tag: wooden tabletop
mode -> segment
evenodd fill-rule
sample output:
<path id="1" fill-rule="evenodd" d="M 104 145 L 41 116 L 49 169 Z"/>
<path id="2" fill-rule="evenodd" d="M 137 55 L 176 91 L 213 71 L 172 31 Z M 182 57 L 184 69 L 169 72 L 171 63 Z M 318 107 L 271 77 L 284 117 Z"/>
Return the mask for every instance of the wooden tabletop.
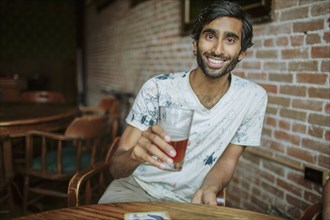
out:
<path id="1" fill-rule="evenodd" d="M 55 131 L 59 129 L 65 128 L 79 112 L 76 106 L 71 106 L 60 104 L 53 104 L 15 103 L 0 103 L 0 133 L 3 135 L 9 135 L 13 137 L 25 135 L 27 131 L 32 130 Z"/>
<path id="2" fill-rule="evenodd" d="M 52 219 L 56 220 L 61 219 L 124 219 L 124 213 L 141 212 L 145 212 L 166 211 L 172 220 L 177 219 L 197 219 L 201 220 L 206 219 L 218 219 L 229 220 L 233 219 L 238 220 L 280 220 L 281 218 L 260 213 L 244 210 L 225 207 L 205 205 L 201 205 L 189 203 L 161 202 L 129 202 L 125 203 L 99 204 L 54 210 L 32 215 L 24 216 L 18 219 L 22 220 L 24 219 L 43 220 Z"/>

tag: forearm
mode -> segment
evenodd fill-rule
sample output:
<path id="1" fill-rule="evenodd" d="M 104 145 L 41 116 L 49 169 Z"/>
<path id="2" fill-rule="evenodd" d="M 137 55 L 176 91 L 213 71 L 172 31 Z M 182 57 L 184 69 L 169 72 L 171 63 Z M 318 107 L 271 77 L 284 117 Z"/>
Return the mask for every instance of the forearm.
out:
<path id="1" fill-rule="evenodd" d="M 201 188 L 209 188 L 215 191 L 215 193 L 217 193 L 225 188 L 229 183 L 233 176 L 235 164 L 229 165 L 227 163 L 226 167 L 224 164 L 218 163 L 217 166 L 214 167 L 213 168 L 204 179 Z M 221 167 L 221 169 L 216 168 L 218 167 Z"/>
<path id="2" fill-rule="evenodd" d="M 122 150 L 115 153 L 110 163 L 110 171 L 113 178 L 117 179 L 121 178 L 126 177 L 132 174 L 136 168 L 140 165 L 140 162 L 132 159 L 130 155 L 131 155 L 131 150 L 125 151 Z"/>

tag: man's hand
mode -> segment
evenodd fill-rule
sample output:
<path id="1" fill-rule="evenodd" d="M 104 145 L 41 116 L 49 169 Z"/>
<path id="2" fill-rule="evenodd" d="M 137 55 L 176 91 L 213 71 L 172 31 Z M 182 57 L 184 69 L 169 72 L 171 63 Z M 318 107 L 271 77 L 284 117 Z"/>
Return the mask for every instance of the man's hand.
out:
<path id="1" fill-rule="evenodd" d="M 176 156 L 176 152 L 172 146 L 167 143 L 172 139 L 167 136 L 162 128 L 157 125 L 155 125 L 150 128 L 142 132 L 141 136 L 138 140 L 136 144 L 133 148 L 131 152 L 131 158 L 142 163 L 147 162 L 163 170 L 168 164 L 172 164 L 174 159 L 170 158 Z"/>
<path id="2" fill-rule="evenodd" d="M 203 187 L 198 190 L 195 194 L 192 200 L 192 203 L 203 204 L 213 205 L 217 205 L 217 195 L 218 191 L 216 187 L 211 187 L 211 186 L 209 187 Z"/>

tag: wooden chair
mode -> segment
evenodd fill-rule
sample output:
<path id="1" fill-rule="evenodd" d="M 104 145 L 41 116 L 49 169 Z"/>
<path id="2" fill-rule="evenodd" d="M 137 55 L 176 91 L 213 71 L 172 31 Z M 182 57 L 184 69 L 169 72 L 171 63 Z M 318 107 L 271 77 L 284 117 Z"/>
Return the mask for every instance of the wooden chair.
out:
<path id="1" fill-rule="evenodd" d="M 29 204 L 34 203 L 43 196 L 53 196 L 63 198 L 67 197 L 66 188 L 67 190 L 67 183 L 76 172 L 94 165 L 99 161 L 104 160 L 104 155 L 107 151 L 108 141 L 108 118 L 104 116 L 77 117 L 72 121 L 65 131 L 64 135 L 60 134 L 40 131 L 30 131 L 26 137 L 26 167 L 20 171 L 24 176 L 23 199 L 23 212 L 25 213 Z M 34 200 L 28 201 L 30 192 L 40 195 Z M 61 181 L 66 183 L 60 191 Z M 49 186 L 56 182 L 54 188 Z"/>
<path id="2" fill-rule="evenodd" d="M 110 96 L 111 97 L 105 97 L 101 99 L 98 105 L 99 106 L 93 107 L 95 106 L 90 106 L 80 107 L 80 110 L 83 115 L 92 115 L 90 114 L 99 115 L 105 115 L 109 117 L 109 121 L 111 121 L 111 140 L 113 141 L 116 136 L 119 135 L 118 133 L 120 121 L 119 112 L 120 104 L 119 100 L 114 97 Z"/>
<path id="3" fill-rule="evenodd" d="M 117 148 L 121 137 L 116 137 L 113 142 L 106 155 L 105 160 L 92 167 L 78 172 L 74 175 L 70 181 L 68 189 L 68 207 L 77 207 L 81 205 L 85 205 L 90 204 L 97 203 L 99 199 L 103 194 L 109 184 L 113 179 L 111 176 L 109 169 L 109 162 Z M 221 191 L 217 196 L 217 201 L 219 206 L 225 206 L 225 191 Z"/>
<path id="4" fill-rule="evenodd" d="M 12 217 L 14 217 L 14 203 L 12 191 L 13 190 L 12 186 L 14 175 L 12 159 L 12 150 L 11 141 L 9 137 L 10 136 L 0 136 L 0 218 L 1 220 L 1 216 L 8 216 L 8 219 Z"/>
<path id="5" fill-rule="evenodd" d="M 23 91 L 20 96 L 20 100 L 21 102 L 36 103 L 64 103 L 65 101 L 65 99 L 62 93 L 55 91 Z"/>
<path id="6" fill-rule="evenodd" d="M 110 174 L 109 169 L 109 163 L 111 158 L 113 154 L 116 150 L 120 141 L 120 137 L 116 137 L 111 145 L 108 149 L 108 151 L 106 155 L 105 160 L 100 162 L 94 166 L 84 170 L 77 172 L 72 178 L 69 183 L 68 190 L 68 207 L 77 207 L 83 204 L 85 205 L 90 204 L 97 203 L 97 202 L 104 192 L 108 185 L 113 179 Z"/>

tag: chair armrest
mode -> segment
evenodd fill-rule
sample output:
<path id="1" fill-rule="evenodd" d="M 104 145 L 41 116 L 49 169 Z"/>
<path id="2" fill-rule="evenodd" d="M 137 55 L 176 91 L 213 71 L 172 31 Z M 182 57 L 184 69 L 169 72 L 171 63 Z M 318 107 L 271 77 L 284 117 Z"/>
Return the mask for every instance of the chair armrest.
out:
<path id="1" fill-rule="evenodd" d="M 28 136 L 43 136 L 43 137 L 55 139 L 60 140 L 72 140 L 72 138 L 65 137 L 64 135 L 60 134 L 53 133 L 42 131 L 32 130 L 27 133 Z"/>
<path id="2" fill-rule="evenodd" d="M 78 207 L 79 205 L 79 194 L 83 189 L 82 185 L 87 181 L 91 179 L 91 178 L 100 174 L 103 172 L 109 171 L 109 164 L 103 161 L 98 163 L 92 167 L 82 170 L 76 173 L 71 179 L 68 186 L 68 207 Z"/>
<path id="3" fill-rule="evenodd" d="M 81 106 L 83 107 L 79 107 L 80 112 L 83 114 L 92 114 L 105 115 L 106 111 L 105 110 L 98 107 L 88 106 Z"/>

